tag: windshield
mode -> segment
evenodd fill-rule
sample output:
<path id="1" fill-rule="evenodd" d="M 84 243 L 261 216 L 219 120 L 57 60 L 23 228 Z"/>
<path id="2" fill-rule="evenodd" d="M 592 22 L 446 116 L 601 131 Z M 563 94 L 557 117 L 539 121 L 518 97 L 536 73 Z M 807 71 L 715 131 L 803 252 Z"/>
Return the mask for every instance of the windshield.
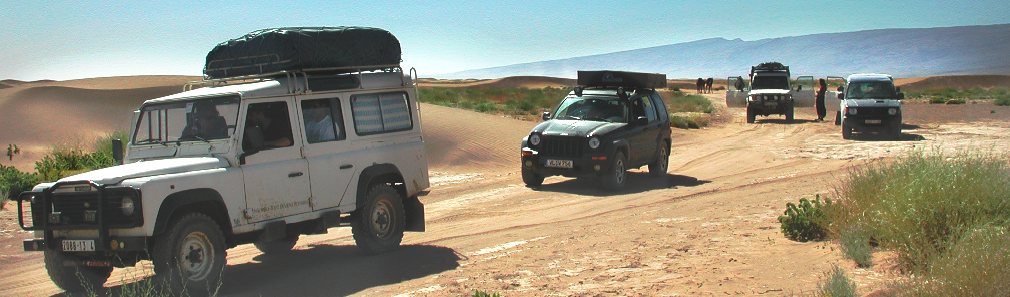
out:
<path id="1" fill-rule="evenodd" d="M 559 106 L 555 115 L 554 119 L 567 119 L 597 121 L 612 122 L 627 122 L 627 113 L 626 103 L 622 100 L 587 97 L 567 97 Z"/>
<path id="2" fill-rule="evenodd" d="M 858 82 L 850 83 L 845 98 L 848 99 L 880 99 L 895 98 L 896 93 L 893 84 L 889 81 L 870 81 L 866 82 Z"/>
<path id="3" fill-rule="evenodd" d="M 216 139 L 229 138 L 234 131 L 238 114 L 239 100 L 238 96 L 230 96 L 186 101 L 152 104 L 142 106 L 132 144 L 144 144 L 189 141 L 206 141 Z"/>
<path id="4" fill-rule="evenodd" d="M 788 77 L 784 76 L 772 75 L 754 75 L 752 82 L 752 89 L 756 90 L 767 89 L 777 89 L 788 90 L 790 89 L 789 84 Z"/>

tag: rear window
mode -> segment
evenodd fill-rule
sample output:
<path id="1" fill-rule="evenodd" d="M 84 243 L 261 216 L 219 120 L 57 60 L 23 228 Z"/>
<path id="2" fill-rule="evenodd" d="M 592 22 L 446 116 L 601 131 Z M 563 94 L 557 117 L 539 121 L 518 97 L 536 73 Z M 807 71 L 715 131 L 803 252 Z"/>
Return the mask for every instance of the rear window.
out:
<path id="1" fill-rule="evenodd" d="M 355 95 L 351 97 L 352 113 L 354 118 L 355 132 L 359 135 L 365 135 L 410 130 L 413 126 L 412 119 L 406 93 L 404 92 L 369 94 Z"/>

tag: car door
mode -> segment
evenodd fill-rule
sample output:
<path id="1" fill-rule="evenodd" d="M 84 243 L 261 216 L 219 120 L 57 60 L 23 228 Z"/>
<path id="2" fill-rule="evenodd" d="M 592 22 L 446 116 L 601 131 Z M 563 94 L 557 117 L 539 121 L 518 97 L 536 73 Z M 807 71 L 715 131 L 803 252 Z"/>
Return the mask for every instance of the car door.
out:
<path id="1" fill-rule="evenodd" d="M 257 99 L 246 99 L 245 115 L 242 119 L 244 133 L 243 138 L 247 143 L 252 126 L 260 127 L 264 141 L 278 140 L 289 135 L 289 145 L 267 146 L 257 150 L 247 144 L 243 145 L 244 163 L 239 166 L 243 172 L 247 207 L 244 214 L 250 222 L 257 222 L 304 213 L 311 211 L 308 168 L 308 164 L 301 154 L 301 137 L 300 125 L 294 124 L 290 120 L 296 118 L 293 97 Z M 256 123 L 260 116 L 268 118 L 269 124 Z M 275 135 L 282 135 L 274 139 Z"/>
<path id="2" fill-rule="evenodd" d="M 299 107 L 299 123 L 302 127 L 301 144 L 303 153 L 308 165 L 308 177 L 313 211 L 336 207 L 341 205 L 343 198 L 349 196 L 347 190 L 356 172 L 361 169 L 355 167 L 350 145 L 347 140 L 345 117 L 343 111 L 347 110 L 345 104 L 347 100 L 344 93 L 331 93 L 327 94 L 314 94 L 295 97 Z"/>
<path id="3" fill-rule="evenodd" d="M 838 100 L 839 88 L 843 88 L 846 84 L 845 78 L 837 76 L 827 76 L 826 79 L 827 90 L 825 96 L 825 104 L 827 111 L 831 112 L 840 111 L 840 106 L 841 100 Z"/>
<path id="4" fill-rule="evenodd" d="M 727 107 L 746 107 L 746 99 L 749 91 L 749 87 L 747 81 L 738 75 L 737 77 L 731 77 L 727 78 L 727 84 L 726 101 Z"/>
<path id="5" fill-rule="evenodd" d="M 791 86 L 792 90 L 790 92 L 794 100 L 794 107 L 814 107 L 816 86 L 813 76 L 798 76 Z"/>
<path id="6" fill-rule="evenodd" d="M 648 123 L 643 126 L 637 126 L 633 128 L 629 137 L 629 141 L 631 156 L 628 156 L 628 162 L 634 166 L 651 162 L 655 155 L 657 138 L 661 130 L 659 126 L 660 122 L 656 110 L 655 106 L 649 96 L 647 95 L 633 99 L 631 108 L 633 114 L 632 121 L 638 117 L 644 116 L 648 119 Z"/>

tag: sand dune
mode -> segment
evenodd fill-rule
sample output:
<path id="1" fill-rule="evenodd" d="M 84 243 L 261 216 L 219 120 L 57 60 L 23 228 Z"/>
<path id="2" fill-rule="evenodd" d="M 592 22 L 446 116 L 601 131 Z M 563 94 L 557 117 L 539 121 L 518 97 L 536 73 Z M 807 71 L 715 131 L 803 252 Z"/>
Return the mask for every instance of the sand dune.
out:
<path id="1" fill-rule="evenodd" d="M 484 168 L 494 172 L 507 171 L 516 171 L 519 167 L 518 157 L 520 141 L 537 123 L 483 114 L 475 112 L 427 104 L 422 104 L 421 114 L 430 170 L 439 171 L 457 171 L 467 166 L 471 172 L 473 167 Z"/>

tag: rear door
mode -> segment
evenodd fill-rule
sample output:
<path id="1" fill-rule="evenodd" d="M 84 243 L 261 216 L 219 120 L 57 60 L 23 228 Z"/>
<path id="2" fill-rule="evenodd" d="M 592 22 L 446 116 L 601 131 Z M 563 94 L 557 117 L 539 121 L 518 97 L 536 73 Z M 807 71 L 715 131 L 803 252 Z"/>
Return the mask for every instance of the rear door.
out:
<path id="1" fill-rule="evenodd" d="M 244 178 L 247 205 L 246 214 L 250 222 L 256 222 L 309 212 L 311 208 L 309 187 L 308 164 L 301 154 L 301 132 L 297 123 L 292 124 L 290 120 L 297 118 L 294 113 L 297 109 L 293 106 L 294 102 L 291 97 L 265 99 L 247 99 L 243 130 L 255 125 L 257 121 L 252 118 L 250 109 L 266 109 L 265 116 L 271 120 L 267 125 L 261 127 L 266 141 L 274 139 L 271 135 L 280 135 L 284 133 L 291 133 L 283 137 L 290 137 L 287 145 L 264 148 L 245 157 L 245 163 L 241 167 Z"/>
<path id="2" fill-rule="evenodd" d="M 747 81 L 741 77 L 737 76 L 738 77 L 731 77 L 727 78 L 727 84 L 726 101 L 727 107 L 746 107 L 746 100 L 749 89 Z"/>
<path id="3" fill-rule="evenodd" d="M 303 128 L 301 137 L 304 155 L 308 164 L 310 185 L 312 201 L 312 207 L 314 211 L 340 206 L 344 197 L 349 197 L 347 190 L 357 171 L 351 146 L 347 139 L 346 118 L 343 111 L 347 110 L 347 97 L 345 93 L 296 95 L 299 107 L 300 123 Z"/>
<path id="4" fill-rule="evenodd" d="M 631 108 L 633 116 L 631 121 L 640 116 L 648 117 L 648 124 L 642 126 L 634 127 L 630 133 L 633 133 L 629 136 L 630 152 L 631 156 L 629 156 L 628 163 L 633 164 L 643 164 L 651 162 L 655 157 L 658 135 L 663 131 L 655 105 L 649 96 L 643 96 L 633 99 Z"/>
<path id="5" fill-rule="evenodd" d="M 794 107 L 814 107 L 816 85 L 813 76 L 799 76 L 794 81 L 791 87 L 792 88 L 791 93 L 794 100 Z"/>

